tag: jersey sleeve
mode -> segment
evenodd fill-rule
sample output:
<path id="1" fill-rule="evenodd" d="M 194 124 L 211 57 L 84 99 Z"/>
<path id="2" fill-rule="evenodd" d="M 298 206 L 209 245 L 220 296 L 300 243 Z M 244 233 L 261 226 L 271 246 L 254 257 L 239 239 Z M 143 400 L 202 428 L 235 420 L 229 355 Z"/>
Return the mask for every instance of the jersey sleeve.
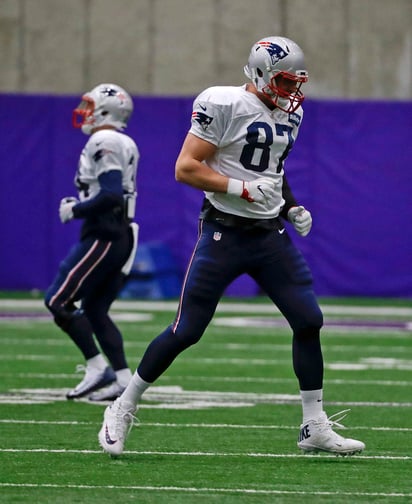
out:
<path id="1" fill-rule="evenodd" d="M 73 207 L 73 214 L 75 218 L 84 218 L 92 216 L 97 216 L 101 213 L 117 207 L 121 207 L 123 204 L 122 180 L 121 173 L 117 170 L 111 170 L 111 171 L 103 173 L 99 178 L 101 189 L 97 195 L 90 199 L 79 203 Z"/>
<path id="2" fill-rule="evenodd" d="M 288 212 L 292 207 L 297 206 L 297 202 L 295 198 L 288 182 L 285 174 L 283 175 L 282 196 L 285 202 L 280 214 L 283 218 L 287 220 L 287 216 Z"/>
<path id="3" fill-rule="evenodd" d="M 211 90 L 205 90 L 194 100 L 191 121 L 190 133 L 217 146 L 219 146 L 227 128 L 226 125 L 227 117 L 230 116 L 230 105 L 217 103 Z"/>
<path id="4" fill-rule="evenodd" d="M 293 193 L 288 181 L 285 173 L 283 173 L 282 193 L 282 197 L 284 200 L 284 205 L 279 215 L 288 221 L 288 211 L 293 207 L 298 205 L 297 201 Z M 298 113 L 289 114 L 289 121 L 293 127 L 293 131 L 292 135 L 295 141 L 296 141 L 303 116 L 303 109 L 299 107 Z"/>

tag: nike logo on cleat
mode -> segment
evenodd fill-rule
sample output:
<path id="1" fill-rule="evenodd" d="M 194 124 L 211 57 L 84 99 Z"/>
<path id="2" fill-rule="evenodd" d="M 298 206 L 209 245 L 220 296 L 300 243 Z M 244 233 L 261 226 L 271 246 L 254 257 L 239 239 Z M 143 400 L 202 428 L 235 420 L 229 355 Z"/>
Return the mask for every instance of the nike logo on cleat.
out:
<path id="1" fill-rule="evenodd" d="M 112 440 L 110 437 L 107 426 L 105 428 L 105 437 L 107 444 L 112 445 L 113 445 L 118 441 L 116 440 Z"/>
<path id="2" fill-rule="evenodd" d="M 303 441 L 311 437 L 309 429 L 309 425 L 305 425 L 300 431 L 299 438 L 299 442 Z"/>

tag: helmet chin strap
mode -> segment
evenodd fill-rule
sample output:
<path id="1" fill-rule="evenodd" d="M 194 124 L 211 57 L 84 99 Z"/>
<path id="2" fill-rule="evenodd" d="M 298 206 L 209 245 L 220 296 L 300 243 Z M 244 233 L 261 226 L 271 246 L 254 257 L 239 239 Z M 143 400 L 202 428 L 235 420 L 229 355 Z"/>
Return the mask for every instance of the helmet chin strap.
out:
<path id="1" fill-rule="evenodd" d="M 287 98 L 281 97 L 270 88 L 268 87 L 270 86 L 265 86 L 265 87 L 266 88 L 262 89 L 262 92 L 266 97 L 270 99 L 275 106 L 276 107 L 286 112 L 287 112 L 291 104 L 290 100 Z"/>
<path id="2" fill-rule="evenodd" d="M 83 133 L 87 135 L 91 135 L 93 127 L 93 125 L 89 124 L 83 124 L 81 127 L 82 134 Z"/>
<path id="3" fill-rule="evenodd" d="M 292 107 L 290 99 L 286 98 L 282 98 L 278 96 L 280 95 L 276 95 L 277 98 L 275 104 L 277 107 L 286 112 L 288 112 Z"/>

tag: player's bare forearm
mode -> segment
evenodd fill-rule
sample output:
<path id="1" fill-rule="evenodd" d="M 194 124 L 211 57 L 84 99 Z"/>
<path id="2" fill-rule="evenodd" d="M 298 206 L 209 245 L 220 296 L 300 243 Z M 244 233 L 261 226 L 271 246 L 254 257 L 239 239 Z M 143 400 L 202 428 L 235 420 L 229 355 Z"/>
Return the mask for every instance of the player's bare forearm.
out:
<path id="1" fill-rule="evenodd" d="M 183 162 L 176 164 L 175 178 L 179 182 L 184 183 L 201 190 L 215 192 L 226 192 L 228 183 L 228 178 L 216 172 L 204 163 L 192 159 L 187 161 L 187 163 Z"/>
<path id="2" fill-rule="evenodd" d="M 191 186 L 205 191 L 218 192 L 226 192 L 228 183 L 228 178 L 218 173 L 208 166 L 204 161 L 211 158 L 214 154 L 216 150 L 216 146 L 197 137 L 191 134 L 188 134 L 183 145 L 175 166 L 175 177 L 177 181 L 187 184 Z"/>

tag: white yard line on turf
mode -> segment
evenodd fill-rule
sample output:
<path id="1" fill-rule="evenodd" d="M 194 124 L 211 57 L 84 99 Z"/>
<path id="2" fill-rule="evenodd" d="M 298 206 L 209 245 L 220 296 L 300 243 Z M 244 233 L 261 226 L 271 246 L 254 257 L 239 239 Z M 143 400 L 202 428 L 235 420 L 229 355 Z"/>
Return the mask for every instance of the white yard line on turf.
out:
<path id="1" fill-rule="evenodd" d="M 267 430 L 296 430 L 296 425 L 292 425 L 288 426 L 284 425 L 264 425 L 242 424 L 218 424 L 196 423 L 177 423 L 145 422 L 139 424 L 139 429 L 147 427 L 173 428 L 214 429 L 224 429 Z M 43 425 L 69 425 L 73 426 L 80 425 L 100 425 L 95 422 L 85 421 L 67 421 L 45 420 L 31 420 L 9 419 L 0 419 L 0 424 L 20 424 Z M 397 432 L 412 432 L 412 428 L 404 427 L 356 426 L 352 426 L 349 430 L 367 430 L 374 431 Z"/>
<path id="2" fill-rule="evenodd" d="M 272 453 L 222 452 L 204 452 L 198 451 L 194 452 L 188 451 L 142 451 L 125 450 L 123 454 L 172 456 L 193 457 L 228 457 L 263 458 L 287 458 L 291 459 L 302 458 L 316 458 L 318 459 L 323 457 L 336 459 L 336 454 L 292 454 Z M 40 448 L 28 449 L 0 448 L 0 453 L 42 453 L 65 454 L 97 454 L 102 455 L 102 450 L 55 449 Z M 360 455 L 356 455 L 356 459 L 385 460 L 400 460 L 407 461 L 412 460 L 412 456 Z"/>
<path id="3" fill-rule="evenodd" d="M 163 486 L 118 485 L 92 485 L 70 484 L 24 483 L 6 483 L 0 483 L 0 487 L 9 488 L 42 488 L 65 489 L 100 490 L 129 490 L 140 491 L 184 493 L 205 494 L 217 494 L 215 493 L 230 494 L 265 495 L 312 496 L 330 496 L 367 497 L 412 497 L 412 493 L 392 492 L 390 493 L 378 492 L 320 491 L 289 490 L 285 490 L 246 488 L 217 488 L 195 487 Z"/>
<path id="4" fill-rule="evenodd" d="M 377 306 L 361 306 L 335 305 L 321 304 L 322 311 L 326 314 L 365 315 L 382 316 L 412 316 L 412 308 L 405 307 Z M 222 301 L 217 308 L 217 313 L 227 313 L 225 312 L 238 313 L 271 314 L 279 313 L 276 307 L 270 303 L 266 304 L 250 302 L 236 302 Z M 113 305 L 113 310 L 159 311 L 175 311 L 177 307 L 177 301 L 116 301 Z M 0 308 L 39 309 L 46 311 L 43 300 L 15 299 L 0 299 Z"/>

